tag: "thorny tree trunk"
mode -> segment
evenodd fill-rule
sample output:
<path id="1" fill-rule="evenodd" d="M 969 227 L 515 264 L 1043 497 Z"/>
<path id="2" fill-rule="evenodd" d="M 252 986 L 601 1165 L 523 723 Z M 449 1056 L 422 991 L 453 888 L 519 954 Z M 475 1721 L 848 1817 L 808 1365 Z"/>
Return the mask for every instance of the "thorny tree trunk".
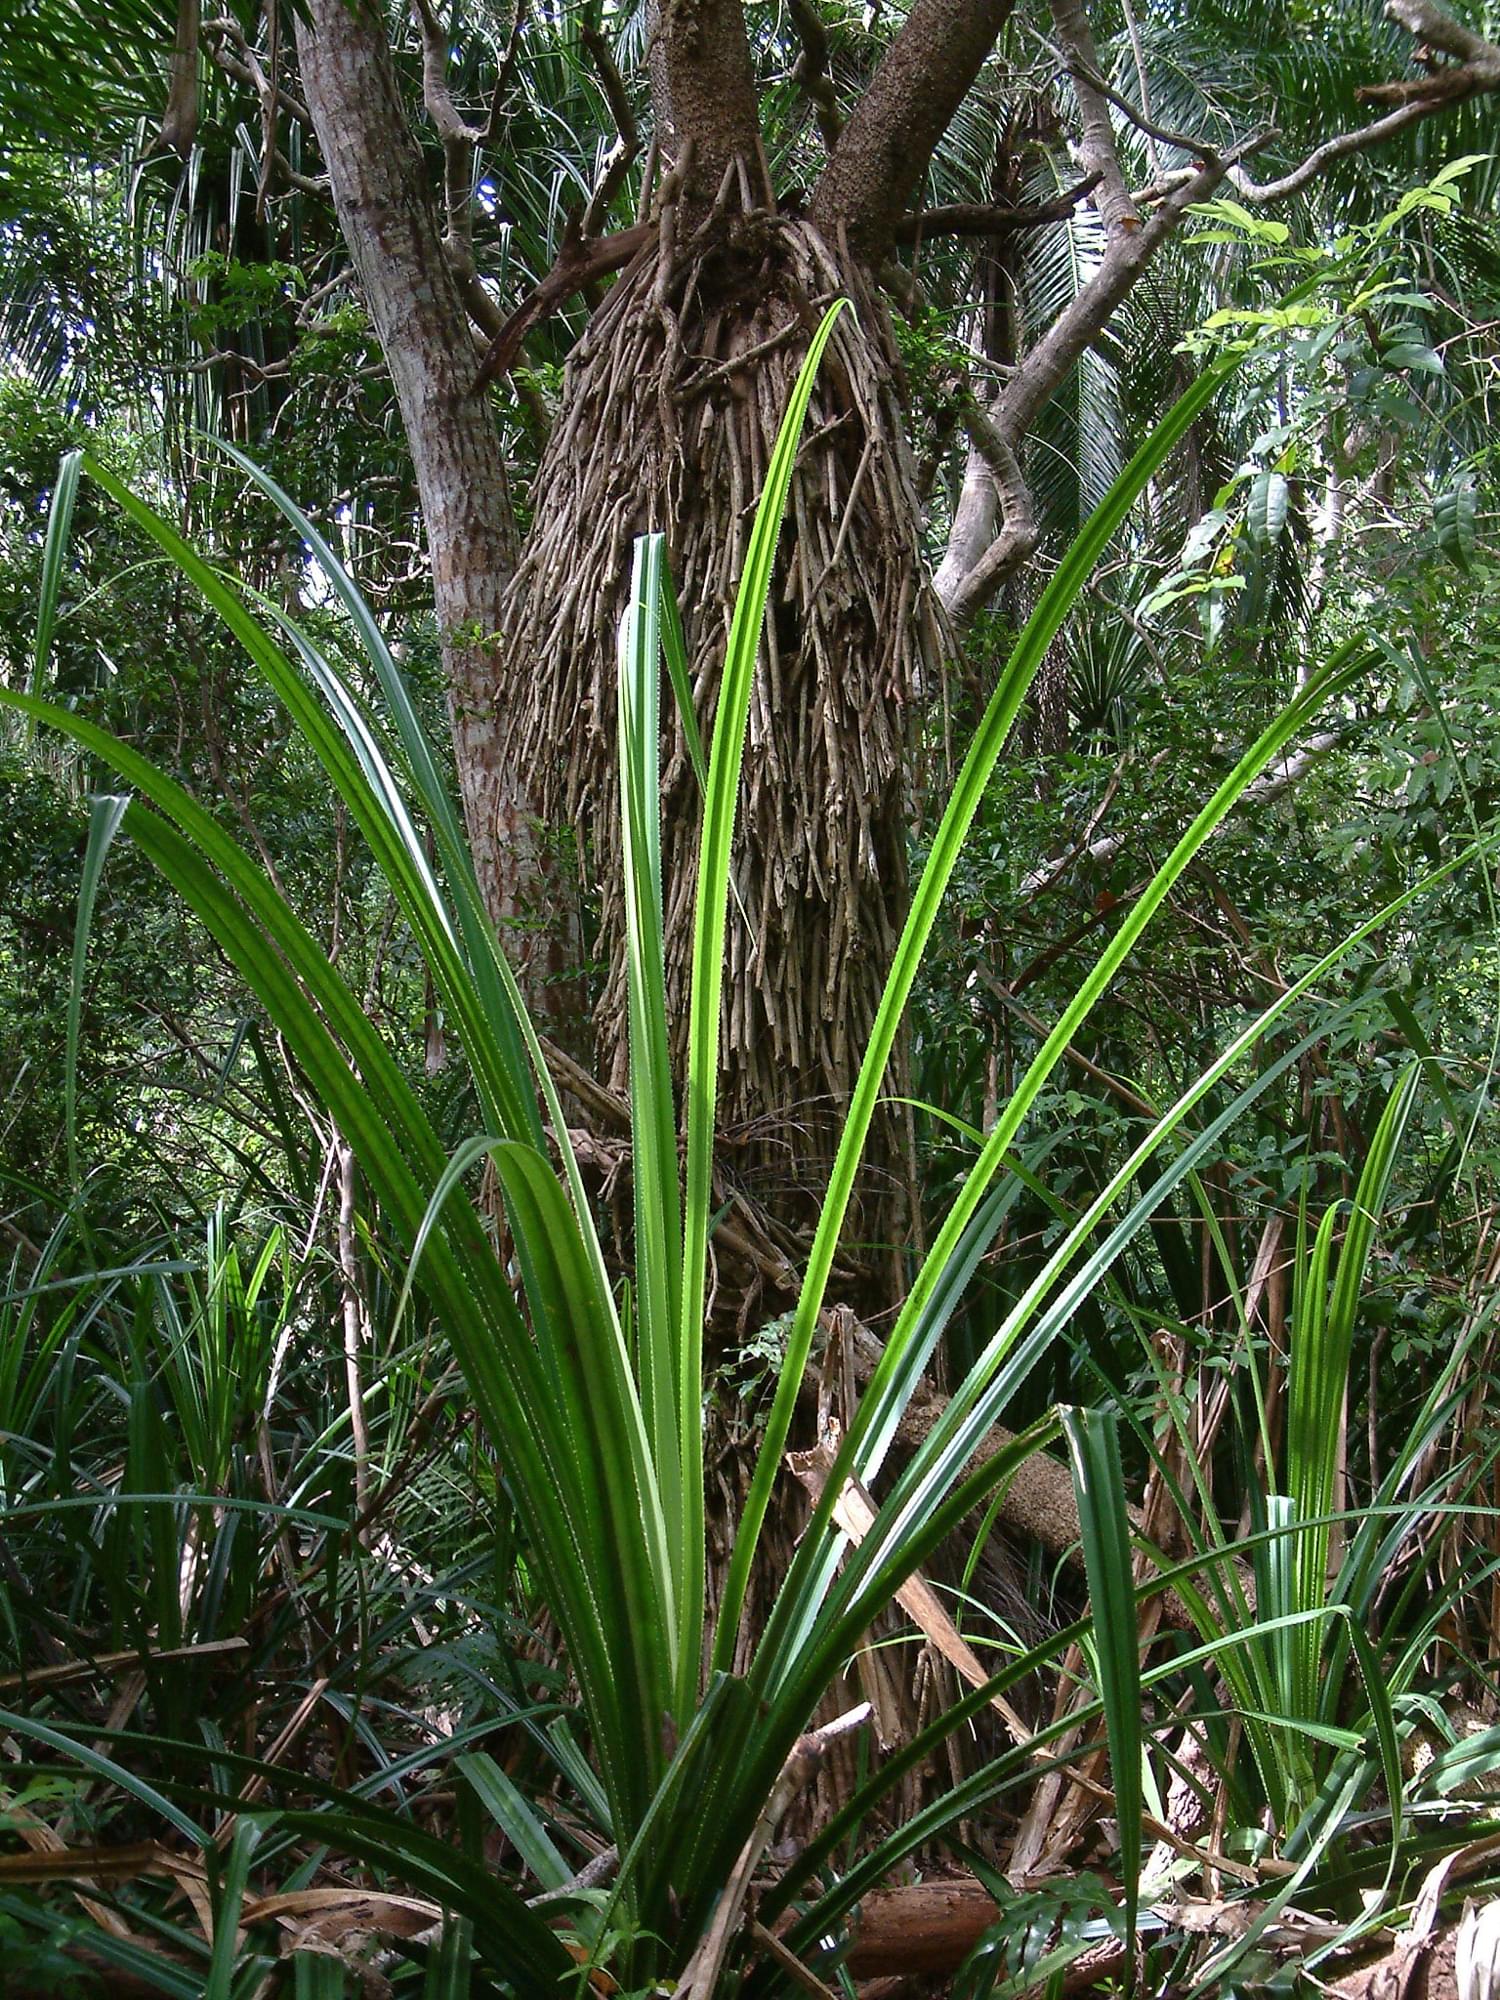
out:
<path id="1" fill-rule="evenodd" d="M 294 14 L 302 80 L 331 183 L 336 209 L 393 381 L 417 477 L 443 648 L 457 767 L 479 879 L 494 918 L 514 931 L 513 955 L 531 966 L 531 998 L 546 1008 L 545 974 L 556 968 L 528 961 L 536 907 L 544 890 L 547 857 L 538 849 L 524 775 L 495 709 L 496 638 L 515 549 L 503 453 L 486 398 L 471 392 L 478 363 L 465 306 L 439 236 L 424 165 L 407 126 L 382 25 L 365 7 L 346 0 L 310 0 Z M 547 933 L 554 951 L 566 945 Z"/>
<path id="2" fill-rule="evenodd" d="M 751 713 L 728 945 L 721 1124 L 726 1196 L 742 1191 L 790 1249 L 820 1201 L 849 1092 L 905 911 L 906 702 L 936 666 L 941 634 L 920 551 L 918 517 L 898 404 L 896 358 L 882 310 L 811 225 L 736 210 L 674 254 L 670 212 L 658 247 L 625 276 L 573 355 L 564 389 L 564 408 L 536 483 L 534 521 L 506 605 L 500 703 L 516 720 L 518 753 L 539 776 L 543 817 L 578 828 L 600 896 L 605 987 L 596 1015 L 600 1056 L 617 1088 L 623 1083 L 625 1000 L 617 880 L 614 636 L 628 588 L 632 539 L 648 529 L 665 531 L 686 627 L 700 719 L 712 718 L 732 600 L 772 444 L 813 324 L 832 297 L 853 292 L 860 318 L 844 313 L 813 399 L 783 536 Z M 696 853 L 701 825 L 696 782 L 674 723 L 663 782 L 669 1012 L 685 1043 Z M 907 1171 L 904 1119 L 885 1116 L 850 1234 L 868 1246 L 899 1241 Z"/>

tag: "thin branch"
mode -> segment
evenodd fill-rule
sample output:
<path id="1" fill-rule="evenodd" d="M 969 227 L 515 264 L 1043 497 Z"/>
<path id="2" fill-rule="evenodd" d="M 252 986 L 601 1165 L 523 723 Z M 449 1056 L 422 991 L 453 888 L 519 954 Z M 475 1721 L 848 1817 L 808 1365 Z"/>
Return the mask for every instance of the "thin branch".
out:
<path id="1" fill-rule="evenodd" d="M 274 80 L 277 64 L 273 49 L 269 74 L 237 21 L 227 17 L 204 24 L 202 32 L 210 41 L 209 54 L 217 69 L 254 90 L 261 112 L 263 154 L 256 209 L 262 213 L 274 176 L 287 188 L 322 197 L 329 193 L 329 181 L 300 173 L 274 143 L 277 116 L 282 109 L 300 122 L 311 124 L 305 103 Z M 231 40 L 241 53 L 236 57 L 222 44 Z"/>
<path id="2" fill-rule="evenodd" d="M 1139 108 L 1112 86 L 1097 65 L 1097 58 L 1091 64 L 1077 48 L 1062 49 L 1047 41 L 1046 46 L 1061 70 L 1072 78 L 1076 89 L 1080 83 L 1119 112 L 1125 120 L 1149 140 L 1188 153 L 1198 160 L 1212 163 L 1218 156 L 1202 136 L 1167 127 L 1155 121 L 1148 108 Z M 1153 160 L 1153 172 L 1161 178 L 1157 164 Z M 1136 195 L 1131 198 L 1138 202 L 1143 197 Z"/>
<path id="3" fill-rule="evenodd" d="M 1153 116 L 1144 52 L 1138 18 L 1130 0 L 1122 0 L 1122 11 L 1131 47 L 1143 117 L 1150 121 Z M 1147 134 L 1148 158 L 1153 174 L 1160 174 L 1161 166 L 1154 135 Z"/>
<path id="4" fill-rule="evenodd" d="M 351 1423 L 356 1513 L 363 1516 L 369 1503 L 370 1448 L 362 1378 L 361 1350 L 368 1340 L 355 1245 L 355 1174 L 353 1150 L 341 1138 L 336 1141 L 339 1194 L 336 1240 L 342 1296 L 341 1322 L 347 1396 Z"/>
<path id="5" fill-rule="evenodd" d="M 580 25 L 580 39 L 595 65 L 602 91 L 616 125 L 618 137 L 585 210 L 582 222 L 582 234 L 586 238 L 596 235 L 640 150 L 639 132 L 627 92 L 605 35 L 587 20 Z"/>
<path id="6" fill-rule="evenodd" d="M 1451 17 L 1432 0 L 1387 0 L 1385 14 L 1417 39 L 1424 55 L 1436 50 L 1457 58 L 1456 67 L 1430 66 L 1424 77 L 1361 88 L 1356 94 L 1362 101 L 1391 103 L 1396 107 L 1380 119 L 1325 141 L 1289 172 L 1270 182 L 1256 183 L 1236 164 L 1229 175 L 1237 191 L 1248 200 L 1263 202 L 1285 198 L 1306 186 L 1335 161 L 1377 147 L 1432 114 L 1474 96 L 1500 90 L 1500 49 Z M 1203 166 L 1216 164 L 1220 156 L 1200 136 L 1161 126 L 1116 90 L 1076 47 L 1070 45 L 1062 61 L 1078 86 L 1099 95 L 1148 138 L 1192 154 Z M 1253 150 L 1260 151 L 1273 135 L 1268 133 L 1257 138 Z M 1250 148 L 1239 147 L 1234 158 L 1247 158 Z"/>
<path id="7" fill-rule="evenodd" d="M 1009 206 L 990 204 L 949 204 L 904 216 L 896 226 L 896 241 L 910 242 L 935 234 L 984 237 L 1003 236 L 1068 218 L 1099 184 L 1100 174 L 1092 173 L 1047 202 L 1026 206 Z"/>
<path id="8" fill-rule="evenodd" d="M 1366 126 L 1339 135 L 1316 148 L 1298 166 L 1276 180 L 1257 184 L 1238 167 L 1229 176 L 1238 193 L 1248 200 L 1266 203 L 1294 194 L 1318 176 L 1332 161 L 1371 149 L 1457 100 L 1452 94 L 1441 98 L 1429 96 L 1408 103 Z M 1500 87 L 1500 67 L 1493 81 L 1485 84 L 1474 83 L 1463 91 L 1464 97 Z"/>
<path id="9" fill-rule="evenodd" d="M 599 1887 L 613 1880 L 619 1866 L 618 1847 L 611 1845 L 596 1853 L 569 1881 L 557 1888 L 543 1891 L 526 1899 L 529 1907 L 537 1908 L 572 1897 L 580 1891 Z"/>
<path id="10" fill-rule="evenodd" d="M 1500 48 L 1453 18 L 1433 0 L 1386 0 L 1385 15 L 1415 37 L 1419 58 L 1429 61 L 1434 52 L 1456 58 L 1454 66 L 1430 65 L 1424 78 L 1363 87 L 1357 94 L 1365 102 L 1394 102 L 1397 107 L 1368 125 L 1336 136 L 1316 148 L 1296 167 L 1275 181 L 1258 184 L 1238 172 L 1233 178 L 1237 191 L 1250 200 L 1271 201 L 1295 193 L 1335 160 L 1371 149 L 1437 112 L 1475 96 L 1500 91 Z"/>
<path id="11" fill-rule="evenodd" d="M 757 1920 L 751 1920 L 751 1934 L 766 1952 L 779 1963 L 795 1983 L 821 2000 L 839 2000 L 837 1993 L 799 1960 L 777 1935 Z"/>
<path id="12" fill-rule="evenodd" d="M 489 345 L 469 393 L 476 394 L 513 367 L 526 334 L 587 284 L 623 268 L 657 239 L 657 225 L 650 221 L 599 239 L 588 240 L 576 234 L 566 237 L 552 270 L 509 317 Z"/>
<path id="13" fill-rule="evenodd" d="M 444 231 L 441 245 L 460 284 L 474 269 L 471 205 L 475 153 L 483 137 L 482 128 L 470 125 L 457 110 L 447 82 L 448 40 L 429 0 L 412 0 L 423 44 L 423 104 L 442 144 L 444 159 Z"/>
<path id="14" fill-rule="evenodd" d="M 831 1721 L 800 1736 L 782 1768 L 764 1808 L 719 1899 L 710 1927 L 689 1961 L 675 1989 L 681 2000 L 708 2000 L 715 1993 L 733 1935 L 740 1922 L 754 1872 L 790 1802 L 815 1779 L 835 1742 L 863 1727 L 873 1712 L 867 1700 Z"/>
<path id="15" fill-rule="evenodd" d="M 628 229 L 594 240 L 583 236 L 576 218 L 571 218 L 552 270 L 509 317 L 488 348 L 469 392 L 475 395 L 515 365 L 524 336 L 585 285 L 625 267 L 660 238 L 661 221 L 675 202 L 693 169 L 694 149 L 691 139 L 683 142 L 674 166 L 661 180 L 656 205 L 657 215 Z"/>
<path id="16" fill-rule="evenodd" d="M 510 36 L 498 67 L 487 119 L 477 143 L 483 145 L 492 144 L 499 131 L 503 112 L 503 103 L 518 60 L 521 39 L 529 16 L 529 0 L 517 0 Z"/>
<path id="17" fill-rule="evenodd" d="M 412 0 L 423 47 L 423 98 L 426 111 L 445 147 L 451 140 L 469 147 L 477 146 L 483 139 L 483 128 L 469 124 L 457 110 L 447 82 L 448 40 L 429 0 Z"/>
<path id="18" fill-rule="evenodd" d="M 1323 756 L 1345 743 L 1349 733 L 1348 728 L 1333 728 L 1315 733 L 1280 759 L 1244 790 L 1239 813 L 1268 805 L 1299 783 Z M 1021 897 L 1031 899 L 1053 887 L 1076 861 L 1085 860 L 1097 868 L 1111 860 L 1125 847 L 1127 835 L 1117 833 L 1099 837 L 1078 846 L 1062 862 L 1048 861 L 1029 872 L 1021 881 L 1017 890 Z"/>
<path id="19" fill-rule="evenodd" d="M 268 87 L 260 96 L 260 112 L 262 139 L 262 155 L 257 189 L 256 210 L 257 221 L 264 223 L 278 156 L 276 140 L 279 111 L 280 29 L 280 0 L 262 0 L 262 13 L 266 25 L 267 45 L 266 72 Z"/>
<path id="20" fill-rule="evenodd" d="M 941 572 L 943 602 L 959 623 L 973 616 L 1035 547 L 1035 531 L 1019 468 L 1019 449 L 1034 419 L 1108 321 L 1191 204 L 1207 198 L 1224 177 L 1227 164 L 1204 165 L 1173 188 L 1141 226 L 1112 233 L 1095 274 L 1012 371 L 981 439 L 976 437 L 964 494 L 977 519 L 970 523 L 971 547 L 985 530 L 984 496 L 977 461 L 981 455 L 995 488 L 1001 530 L 970 560 L 945 561 Z M 1004 448 L 1016 470 L 1012 476 L 997 445 Z"/>
<path id="21" fill-rule="evenodd" d="M 251 86 L 263 101 L 271 90 L 257 52 L 250 43 L 240 22 L 231 16 L 222 16 L 203 23 L 202 34 L 218 43 L 230 43 L 238 52 L 238 61 L 222 47 L 213 47 L 210 52 L 215 64 L 227 74 Z M 279 83 L 274 93 L 279 108 L 310 127 L 311 121 L 305 101 Z"/>

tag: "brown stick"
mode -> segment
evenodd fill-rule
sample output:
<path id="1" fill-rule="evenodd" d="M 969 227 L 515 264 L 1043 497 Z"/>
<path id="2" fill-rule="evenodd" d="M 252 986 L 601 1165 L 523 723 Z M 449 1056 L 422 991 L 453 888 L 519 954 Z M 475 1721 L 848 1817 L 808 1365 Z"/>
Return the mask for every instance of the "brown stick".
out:
<path id="1" fill-rule="evenodd" d="M 932 234 L 988 237 L 1007 235 L 1054 221 L 1066 220 L 1099 183 L 1098 172 L 1092 172 L 1050 201 L 1028 206 L 959 203 L 943 205 L 902 217 L 895 227 L 895 241 L 908 243 Z"/>
<path id="2" fill-rule="evenodd" d="M 853 1942 L 846 1964 L 854 1978 L 896 1974 L 925 1975 L 952 1973 L 999 1915 L 999 1908 L 979 1883 L 965 1878 L 880 1890 L 863 1899 L 852 1927 Z"/>
<path id="3" fill-rule="evenodd" d="M 470 393 L 476 395 L 513 366 L 525 335 L 585 285 L 623 268 L 658 235 L 656 224 L 647 222 L 603 238 L 566 240 L 551 271 L 507 320 L 491 344 L 472 383 Z"/>

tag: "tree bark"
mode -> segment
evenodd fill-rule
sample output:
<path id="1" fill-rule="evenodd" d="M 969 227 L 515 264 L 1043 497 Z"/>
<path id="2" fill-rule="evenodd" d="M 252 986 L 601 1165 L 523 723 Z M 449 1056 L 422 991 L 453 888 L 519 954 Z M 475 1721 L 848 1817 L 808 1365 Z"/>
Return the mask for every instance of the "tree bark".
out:
<path id="1" fill-rule="evenodd" d="M 692 166 L 687 192 L 686 211 L 697 219 L 711 205 L 733 161 L 745 162 L 748 182 L 759 200 L 769 200 L 771 190 L 763 161 L 757 103 L 742 0 L 667 0 L 650 11 L 657 45 L 653 52 L 653 97 L 664 158 L 675 162 L 685 144 L 692 147 Z"/>
<path id="2" fill-rule="evenodd" d="M 1013 0 L 917 0 L 901 31 L 876 70 L 815 189 L 810 217 L 833 244 L 843 240 L 856 257 L 873 267 L 888 253 L 898 222 L 921 181 L 932 154 L 980 70 L 1012 9 Z"/>
<path id="3" fill-rule="evenodd" d="M 509 754 L 510 737 L 495 706 L 496 636 L 516 553 L 504 458 L 486 398 L 471 392 L 478 360 L 458 284 L 442 246 L 425 167 L 406 120 L 382 24 L 360 0 L 310 0 L 294 14 L 301 80 L 330 178 L 338 219 L 391 374 L 418 482 L 447 678 L 452 734 L 468 829 L 482 889 L 496 923 L 518 927 L 511 953 L 532 975 L 529 998 L 547 1008 L 541 974 L 555 972 L 567 942 L 532 927 L 548 893 L 546 861 L 536 831 L 526 773 Z M 540 964 L 531 943 L 545 935 L 551 956 Z"/>
<path id="4" fill-rule="evenodd" d="M 908 1977 L 952 1974 L 1002 1913 L 982 1884 L 965 1876 L 875 1891 L 864 1899 L 851 1925 L 852 1941 L 845 1965 L 856 1980 L 899 1974 Z"/>

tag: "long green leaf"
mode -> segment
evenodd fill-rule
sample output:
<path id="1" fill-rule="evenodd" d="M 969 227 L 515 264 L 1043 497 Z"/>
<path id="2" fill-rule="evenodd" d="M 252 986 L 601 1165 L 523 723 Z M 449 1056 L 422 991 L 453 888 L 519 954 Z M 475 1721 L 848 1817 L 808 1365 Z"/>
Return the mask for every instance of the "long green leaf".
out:
<path id="1" fill-rule="evenodd" d="M 682 1230 L 676 1110 L 667 1024 L 660 830 L 660 733 L 658 660 L 661 652 L 664 543 L 659 535 L 636 542 L 631 593 L 620 627 L 617 666 L 620 815 L 623 844 L 635 1254 L 636 1345 L 641 1394 L 661 1504 L 673 1540 L 673 1570 L 679 1590 L 696 1586 L 697 1565 L 691 1552 L 694 1512 L 684 1504 L 684 1485 L 701 1485 L 701 1449 L 678 1428 L 686 1401 L 678 1370 L 686 1365 L 680 1347 Z M 684 1717 L 697 1697 L 697 1656 L 684 1663 L 674 1705 Z M 691 1643 L 692 1620 L 678 1642 Z"/>
<path id="2" fill-rule="evenodd" d="M 1326 1515 L 1332 1504 L 1359 1305 L 1374 1239 L 1421 1076 L 1421 1063 L 1413 1062 L 1385 1105 L 1360 1176 L 1330 1288 L 1337 1209 L 1328 1210 L 1319 1224 L 1307 1279 L 1297 1288 L 1300 1310 L 1292 1322 L 1287 1404 L 1286 1477 L 1297 1522 L 1306 1525 Z M 1323 1602 L 1328 1585 L 1329 1527 L 1298 1526 L 1294 1562 L 1296 1608 Z M 1303 1634 L 1298 1642 L 1294 1712 L 1308 1718 L 1320 1713 L 1321 1697 L 1317 1634 Z"/>
<path id="3" fill-rule="evenodd" d="M 719 1614 L 714 1658 L 722 1669 L 734 1658 L 744 1597 L 771 1491 L 777 1476 L 860 1161 L 898 1033 L 937 915 L 985 788 L 1028 689 L 1051 642 L 1094 567 L 1156 469 L 1239 363 L 1233 356 L 1204 373 L 1145 442 L 1068 551 L 1041 598 L 1008 661 L 956 781 L 912 901 L 856 1083 L 811 1250 L 786 1355 L 736 1539 Z M 829 1513 L 836 1496 L 832 1482 L 826 1498 Z"/>
<path id="4" fill-rule="evenodd" d="M 840 1548 L 831 1526 L 835 1493 L 850 1474 L 870 1482 L 929 1354 L 917 1331 L 933 1327 L 926 1307 L 941 1285 L 990 1184 L 1052 1069 L 1179 877 L 1259 771 L 1302 728 L 1328 697 L 1362 672 L 1366 655 L 1351 643 L 1261 735 L 1205 805 L 1145 889 L 1083 982 L 1012 1094 L 934 1240 L 859 1405 L 764 1636 L 757 1667 L 771 1682 L 786 1670 L 827 1586 Z M 1046 1286 L 1039 1277 L 960 1386 L 923 1450 L 934 1452 L 964 1424 L 984 1394 L 1009 1345 L 1039 1303 Z M 868 1538 L 854 1563 L 873 1560 Z M 1159 1124 L 1149 1145 L 1161 1144 L 1169 1129 Z M 1076 1231 L 1065 1240 L 1076 1250 L 1082 1241 Z M 1045 1271 L 1056 1271 L 1056 1252 Z M 1181 1103 L 1173 1118 L 1186 1115 Z"/>
<path id="5" fill-rule="evenodd" d="M 194 1849 L 204 1845 L 203 1831 L 156 1789 L 137 1778 L 128 1770 L 89 1745 L 78 1741 L 34 1719 L 0 1709 L 0 1725 L 23 1740 L 31 1740 L 79 1764 L 138 1800 L 185 1838 Z"/>
<path id="6" fill-rule="evenodd" d="M 710 1219 L 725 942 L 732 847 L 752 686 L 776 549 L 796 459 L 798 441 L 819 366 L 845 302 L 836 300 L 817 329 L 793 387 L 758 504 L 734 608 L 715 716 L 697 881 L 686 1091 L 687 1145 L 679 1371 L 682 1439 L 701 1438 L 703 1319 Z M 692 1479 L 684 1466 L 684 1543 L 694 1567 L 682 1577 L 683 1659 L 694 1658 L 700 1648 L 703 1617 L 703 1501 L 701 1477 Z M 733 1666 L 733 1636 L 744 1586 L 738 1540 L 728 1588 L 730 1615 L 720 1623 L 714 1651 L 714 1668 L 726 1672 Z"/>
<path id="7" fill-rule="evenodd" d="M 45 685 L 59 603 L 62 574 L 83 453 L 75 449 L 65 454 L 60 462 L 50 510 L 42 563 L 29 692 L 40 697 Z"/>
<path id="8" fill-rule="evenodd" d="M 1100 1690 L 1109 1742 L 1118 1827 L 1127 1942 L 1127 1990 L 1133 1990 L 1142 1842 L 1142 1761 L 1144 1752 L 1138 1628 L 1126 1496 L 1114 1413 L 1069 1407 L 1060 1413 L 1068 1447 L 1082 1535 Z"/>
<path id="9" fill-rule="evenodd" d="M 263 1828 L 254 1816 L 242 1815 L 237 1819 L 213 1909 L 212 1958 L 202 2000 L 232 2000 L 238 1951 L 238 1926 L 253 1857 Z"/>
<path id="10" fill-rule="evenodd" d="M 544 1891 L 559 1889 L 571 1880 L 573 1874 L 523 1793 L 499 1764 L 484 1752 L 462 1754 L 453 1760 L 491 1817 L 509 1839 Z"/>
<path id="11" fill-rule="evenodd" d="M 128 806 L 128 797 L 108 795 L 91 799 L 89 828 L 81 881 L 72 954 L 66 1025 L 66 1058 L 64 1084 L 65 1137 L 69 1184 L 76 1190 L 80 1183 L 76 1129 L 79 1038 L 84 982 L 95 902 L 108 851 Z"/>
<path id="12" fill-rule="evenodd" d="M 652 1792 L 660 1756 L 661 1693 L 654 1669 L 642 1685 L 628 1667 L 652 1657 L 651 1630 L 624 1612 L 624 1576 L 636 1596 L 656 1567 L 641 1540 L 649 1526 L 639 1513 L 609 1500 L 604 1489 L 637 1461 L 631 1439 L 615 1430 L 612 1449 L 598 1449 L 598 1426 L 628 1425 L 628 1408 L 595 1382 L 587 1402 L 592 1436 L 586 1443 L 572 1426 L 577 1398 L 558 1404 L 555 1375 L 537 1351 L 471 1205 L 453 1196 L 426 1252 L 424 1286 L 437 1305 L 483 1418 L 508 1463 L 585 1698 L 615 1811 L 631 1824 Z M 427 1207 L 421 1185 L 437 1183 L 445 1164 L 440 1146 L 409 1087 L 348 989 L 260 871 L 185 793 L 132 750 L 72 713 L 0 689 L 0 698 L 72 734 L 191 831 L 192 847 L 158 817 L 132 806 L 126 822 L 141 847 L 205 921 L 280 1028 L 398 1229 L 412 1241 Z M 621 1537 L 608 1576 L 599 1573 L 596 1523 L 608 1517 Z M 320 1008 L 354 1056 L 359 1078 L 325 1025 Z M 198 856 L 211 856 L 224 881 Z M 608 1323 L 594 1314 L 589 1330 Z"/>
<path id="13" fill-rule="evenodd" d="M 845 1565 L 845 1571 L 818 1624 L 816 1644 L 809 1628 L 781 1669 L 788 1677 L 774 1697 L 775 1715 L 794 1731 L 830 1666 L 865 1629 L 882 1602 L 888 1575 L 902 1576 L 927 1553 L 931 1523 L 943 1513 L 956 1466 L 965 1464 L 1011 1392 L 1124 1246 L 1143 1227 L 1165 1194 L 1210 1150 L 1237 1114 L 1321 1036 L 1317 1030 L 1268 1065 L 1232 1104 L 1209 1121 L 1175 1162 L 1057 1291 L 1053 1290 L 1109 1210 L 1190 1112 L 1344 957 L 1433 886 L 1495 845 L 1492 840 L 1463 851 L 1360 924 L 1243 1030 L 1162 1117 L 1077 1221 L 991 1341 L 989 1348 L 883 1502 L 872 1531 Z M 906 1551 L 908 1570 L 888 1569 L 890 1547 Z M 1051 1300 L 1025 1331 L 1047 1294 Z M 781 1617 L 784 1605 L 778 1602 L 771 1624 Z"/>

